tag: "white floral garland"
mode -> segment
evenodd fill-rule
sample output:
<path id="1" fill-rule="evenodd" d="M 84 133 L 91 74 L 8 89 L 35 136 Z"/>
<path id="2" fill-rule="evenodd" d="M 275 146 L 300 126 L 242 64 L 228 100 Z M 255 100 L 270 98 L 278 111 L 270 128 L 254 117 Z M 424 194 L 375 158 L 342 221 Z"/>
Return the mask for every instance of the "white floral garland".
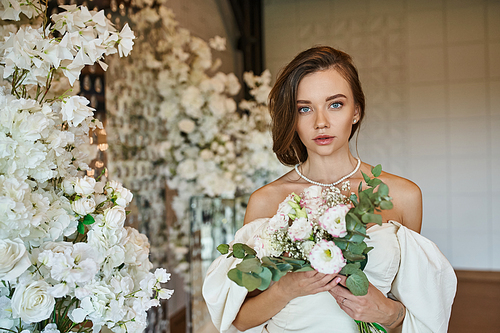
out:
<path id="1" fill-rule="evenodd" d="M 138 178 L 146 181 L 165 177 L 169 188 L 178 191 L 172 203 L 177 222 L 169 231 L 169 245 L 174 250 L 176 271 L 183 274 L 188 284 L 189 280 L 187 256 L 190 232 L 189 199 L 195 195 L 233 197 L 237 193 L 248 193 L 283 173 L 283 169 L 272 152 L 269 130 L 270 118 L 267 108 L 267 98 L 270 88 L 271 74 L 266 70 L 261 77 L 246 73 L 244 78 L 254 99 L 241 102 L 239 112 L 234 96 L 239 93 L 241 85 L 233 73 L 227 74 L 217 71 L 220 60 L 213 60 L 210 47 L 220 50 L 225 49 L 225 40 L 217 36 L 208 42 L 192 35 L 188 30 L 179 27 L 172 11 L 163 5 L 146 6 L 133 15 L 131 23 L 138 35 L 135 52 L 126 60 L 111 62 L 109 88 L 106 92 L 108 110 L 110 114 L 108 126 L 108 139 L 110 143 L 110 172 L 126 184 L 133 184 Z M 148 222 L 164 226 L 162 209 L 155 221 Z M 142 170 L 146 172 L 129 172 L 125 169 Z"/>
<path id="2" fill-rule="evenodd" d="M 55 333 L 78 329 L 82 332 L 99 331 L 103 325 L 115 332 L 142 332 L 148 324 L 146 312 L 150 307 L 160 305 L 160 299 L 169 298 L 173 291 L 161 288 L 161 283 L 168 281 L 169 275 L 163 268 L 151 273 L 152 264 L 149 260 L 149 244 L 146 237 L 133 228 L 125 227 L 126 207 L 132 199 L 132 193 L 117 182 L 91 178 L 83 175 L 88 166 L 87 150 L 89 129 L 103 128 L 101 123 L 93 117 L 93 109 L 87 106 L 89 102 L 85 97 L 64 95 L 60 97 L 50 92 L 54 77 L 64 75 L 72 86 L 85 65 L 99 62 L 104 69 L 108 66 L 102 61 L 104 55 L 118 53 L 125 57 L 132 48 L 134 36 L 127 24 L 120 33 L 114 29 L 102 12 L 89 11 L 85 6 L 62 6 L 65 12 L 52 15 L 53 24 L 38 19 L 39 29 L 30 25 L 19 27 L 11 26 L 1 29 L 0 58 L 2 80 L 0 86 L 0 217 L 0 329 L 5 331 Z M 36 16 L 45 17 L 45 2 L 9 0 L 0 3 L 0 18 L 19 20 L 21 13 L 29 18 Z M 84 326 L 90 320 L 92 327 Z M 56 30 L 60 37 L 52 36 Z"/>

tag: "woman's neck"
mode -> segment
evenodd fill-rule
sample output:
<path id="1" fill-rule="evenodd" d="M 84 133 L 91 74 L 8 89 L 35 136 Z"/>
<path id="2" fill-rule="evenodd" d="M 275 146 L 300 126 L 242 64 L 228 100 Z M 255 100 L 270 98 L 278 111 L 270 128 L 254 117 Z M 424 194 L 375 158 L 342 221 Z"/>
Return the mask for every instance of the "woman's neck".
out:
<path id="1" fill-rule="evenodd" d="M 307 160 L 299 166 L 301 173 L 308 178 L 317 182 L 330 184 L 337 181 L 354 170 L 358 161 L 349 151 L 340 153 L 335 156 L 321 156 L 315 155 L 309 156 Z"/>

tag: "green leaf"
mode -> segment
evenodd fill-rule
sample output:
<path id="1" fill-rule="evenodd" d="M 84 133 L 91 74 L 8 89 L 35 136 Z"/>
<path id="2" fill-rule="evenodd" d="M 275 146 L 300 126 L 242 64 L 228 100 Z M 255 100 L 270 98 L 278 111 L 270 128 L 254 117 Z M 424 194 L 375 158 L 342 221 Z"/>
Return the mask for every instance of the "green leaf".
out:
<path id="1" fill-rule="evenodd" d="M 243 260 L 238 264 L 236 266 L 239 270 L 245 273 L 254 272 L 258 274 L 262 271 L 262 269 L 260 261 L 258 258 L 252 258 L 250 259 L 245 259 Z"/>
<path id="2" fill-rule="evenodd" d="M 350 198 L 351 202 L 355 205 L 353 206 L 357 206 L 359 202 L 358 203 L 358 198 L 356 194 L 352 193 L 354 194 L 351 194 Z"/>
<path id="3" fill-rule="evenodd" d="M 382 181 L 381 180 L 377 178 L 372 178 L 374 179 L 370 179 L 367 183 L 369 186 L 374 187 L 375 187 L 382 183 Z"/>
<path id="4" fill-rule="evenodd" d="M 245 288 L 250 292 L 256 289 L 261 285 L 262 281 L 261 277 L 256 276 L 251 273 L 242 273 L 242 283 Z"/>
<path id="5" fill-rule="evenodd" d="M 340 274 L 345 275 L 351 275 L 360 270 L 360 265 L 357 261 L 356 263 L 350 263 L 345 265 L 340 272 Z"/>
<path id="6" fill-rule="evenodd" d="M 272 273 L 269 268 L 264 267 L 261 273 L 258 274 L 261 279 L 261 285 L 257 288 L 262 291 L 267 289 L 269 286 L 271 282 L 272 278 Z"/>
<path id="7" fill-rule="evenodd" d="M 285 262 L 293 265 L 293 264 L 302 266 L 303 265 L 306 263 L 304 260 L 291 258 L 287 257 L 282 257 L 282 258 Z"/>
<path id="8" fill-rule="evenodd" d="M 230 270 L 229 269 L 228 275 L 227 273 L 229 279 L 233 281 L 240 286 L 242 286 L 244 287 L 242 280 L 242 272 L 237 269 L 238 268 L 234 268 Z"/>
<path id="9" fill-rule="evenodd" d="M 360 254 L 354 254 L 350 251 L 348 250 L 344 250 L 343 253 L 344 258 L 350 261 L 360 261 L 365 259 L 365 256 Z"/>
<path id="10" fill-rule="evenodd" d="M 249 246 L 245 244 L 242 244 L 242 248 L 247 252 L 245 253 L 252 255 L 256 255 L 256 251 L 252 248 Z"/>
<path id="11" fill-rule="evenodd" d="M 360 242 L 364 241 L 365 237 L 364 235 L 361 235 L 356 232 L 350 232 L 352 233 L 348 235 L 344 238 L 350 242 L 360 243 Z"/>
<path id="12" fill-rule="evenodd" d="M 348 243 L 345 239 L 335 238 L 333 240 L 336 246 L 343 250 L 347 249 Z"/>
<path id="13" fill-rule="evenodd" d="M 289 213 L 287 214 L 288 216 L 292 221 L 296 219 L 296 215 Z"/>
<path id="14" fill-rule="evenodd" d="M 233 245 L 233 253 L 234 257 L 238 258 L 243 259 L 245 255 L 245 251 L 243 245 L 245 244 L 240 243 L 236 243 L 234 244 Z"/>
<path id="15" fill-rule="evenodd" d="M 310 264 L 307 264 L 305 265 L 301 268 L 297 270 L 295 270 L 295 272 L 299 272 L 308 271 L 314 270 Z"/>
<path id="16" fill-rule="evenodd" d="M 85 232 L 85 228 L 84 224 L 80 221 L 78 223 L 77 229 L 79 233 L 83 235 Z"/>
<path id="17" fill-rule="evenodd" d="M 371 325 L 375 328 L 381 332 L 386 333 L 388 332 L 382 327 L 382 326 L 377 323 L 370 323 L 370 325 Z"/>
<path id="18" fill-rule="evenodd" d="M 390 201 L 383 200 L 380 204 L 380 208 L 383 210 L 389 210 L 393 208 L 393 203 Z"/>
<path id="19" fill-rule="evenodd" d="M 296 210 L 296 214 L 298 218 L 307 218 L 307 213 L 305 209 L 306 208 L 302 208 L 304 209 Z"/>
<path id="20" fill-rule="evenodd" d="M 295 211 L 301 210 L 301 206 L 297 203 L 294 201 L 288 201 L 288 205 L 290 205 L 293 209 L 297 210 Z"/>
<path id="21" fill-rule="evenodd" d="M 362 221 L 365 223 L 375 223 L 380 225 L 382 222 L 382 216 L 378 214 L 371 213 L 367 213 L 362 216 Z"/>
<path id="22" fill-rule="evenodd" d="M 350 243 L 348 247 L 350 251 L 354 254 L 364 254 L 364 251 L 367 247 L 366 243 L 364 242 L 360 243 Z"/>
<path id="23" fill-rule="evenodd" d="M 276 269 L 277 269 L 276 264 L 270 257 L 263 257 L 262 260 L 262 266 L 268 267 L 272 267 Z"/>
<path id="24" fill-rule="evenodd" d="M 358 272 L 349 276 L 346 281 L 346 285 L 349 290 L 356 296 L 362 296 L 367 294 L 369 284 L 368 280 L 366 276 L 363 271 L 358 271 Z"/>
<path id="25" fill-rule="evenodd" d="M 370 181 L 370 177 L 367 175 L 362 171 L 361 172 L 365 182 L 368 183 Z"/>
<path id="26" fill-rule="evenodd" d="M 88 214 L 84 217 L 83 222 L 83 224 L 86 225 L 90 225 L 96 222 L 95 221 L 95 220 L 92 215 Z"/>
<path id="27" fill-rule="evenodd" d="M 379 177 L 382 171 L 382 168 L 380 164 L 376 165 L 378 166 L 373 167 L 371 171 L 374 177 Z"/>
<path id="28" fill-rule="evenodd" d="M 388 196 L 389 192 L 389 188 L 388 187 L 385 183 L 381 183 L 378 188 L 378 189 L 377 193 L 381 196 Z"/>
<path id="29" fill-rule="evenodd" d="M 366 254 L 374 248 L 375 247 L 366 247 L 363 252 L 363 254 Z"/>
<path id="30" fill-rule="evenodd" d="M 229 251 L 229 245 L 227 244 L 220 244 L 217 248 L 218 251 L 222 254 L 223 254 L 223 255 L 228 253 Z"/>

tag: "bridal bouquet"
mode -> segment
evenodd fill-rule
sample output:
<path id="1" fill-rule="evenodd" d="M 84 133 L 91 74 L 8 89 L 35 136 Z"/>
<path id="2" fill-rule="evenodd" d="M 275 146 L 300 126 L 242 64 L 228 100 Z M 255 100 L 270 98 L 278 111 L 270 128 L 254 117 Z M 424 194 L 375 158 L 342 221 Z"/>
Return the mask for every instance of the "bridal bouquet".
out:
<path id="1" fill-rule="evenodd" d="M 236 283 L 249 291 L 267 289 L 272 281 L 276 281 L 289 272 L 313 270 L 327 274 L 341 274 L 347 276 L 346 286 L 356 296 L 366 295 L 369 284 L 367 277 L 363 271 L 368 259 L 367 255 L 372 248 L 365 243 L 367 224 L 374 223 L 381 225 L 383 216 L 376 213 L 392 207 L 388 186 L 377 178 L 381 172 L 381 165 L 372 168 L 373 179 L 363 173 L 367 188 L 362 191 L 362 183 L 359 184 L 358 195 L 352 193 L 349 198 L 341 192 L 350 191 L 349 183 L 345 182 L 341 190 L 335 187 L 325 189 L 316 185 L 306 188 L 301 195 L 291 194 L 280 204 L 277 212 L 260 234 L 255 236 L 255 248 L 239 243 L 233 244 L 232 249 L 226 244 L 221 244 L 217 249 L 223 254 L 243 259 L 236 267 L 228 272 L 228 277 Z M 375 323 L 358 323 L 361 332 L 370 332 L 368 326 L 372 325 L 374 329 L 383 330 L 381 326 Z"/>
<path id="2" fill-rule="evenodd" d="M 102 11 L 90 11 L 84 6 L 63 6 L 66 12 L 52 15 L 53 24 L 47 23 L 46 2 L 17 0 L 11 0 L 0 3 L 0 18 L 5 19 L 20 20 L 20 14 L 43 21 L 39 27 L 27 26 L 0 26 L 0 58 L 0 164 L 0 332 L 36 333 L 99 332 L 104 325 L 114 332 L 142 332 L 147 326 L 146 312 L 150 307 L 159 305 L 159 300 L 170 297 L 173 291 L 161 288 L 161 283 L 169 281 L 169 275 L 163 268 L 150 273 L 153 266 L 149 260 L 149 244 L 146 237 L 133 228 L 125 227 L 126 207 L 132 200 L 132 193 L 117 182 L 91 178 L 83 174 L 89 169 L 86 151 L 89 145 L 89 130 L 103 127 L 94 116 L 87 99 L 80 96 L 53 96 L 48 92 L 55 78 L 64 76 L 72 86 L 85 65 L 97 62 L 105 69 L 104 55 L 118 52 L 126 56 L 132 47 L 134 35 L 126 25 L 120 33 L 116 31 Z"/>

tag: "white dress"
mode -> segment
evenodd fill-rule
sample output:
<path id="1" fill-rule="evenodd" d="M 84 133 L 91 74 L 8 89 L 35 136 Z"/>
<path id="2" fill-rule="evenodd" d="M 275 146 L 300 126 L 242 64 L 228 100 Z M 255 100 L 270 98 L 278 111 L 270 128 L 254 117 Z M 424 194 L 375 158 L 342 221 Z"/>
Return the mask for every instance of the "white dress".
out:
<path id="1" fill-rule="evenodd" d="M 366 239 L 367 245 L 375 247 L 369 254 L 368 264 L 364 270 L 370 282 L 385 295 L 391 294 L 406 306 L 406 313 L 402 329 L 402 333 L 431 332 L 446 332 L 456 289 L 456 277 L 450 264 L 432 241 L 392 221 L 381 226 L 376 225 L 368 229 L 370 239 Z M 294 298 L 278 313 L 265 323 L 245 332 L 267 332 L 271 333 L 292 332 L 332 332 L 353 333 L 358 332 L 357 325 L 338 305 L 334 298 L 327 292 Z M 241 260 L 233 258 L 229 259 L 224 255 L 216 259 L 209 268 L 203 287 L 203 294 L 215 326 L 222 332 L 239 332 L 232 324 L 247 294 L 246 289 L 237 285 L 227 278 L 227 272 Z M 234 242 L 242 242 L 252 246 L 254 235 L 267 225 L 268 218 L 251 222 L 237 232 Z"/>

